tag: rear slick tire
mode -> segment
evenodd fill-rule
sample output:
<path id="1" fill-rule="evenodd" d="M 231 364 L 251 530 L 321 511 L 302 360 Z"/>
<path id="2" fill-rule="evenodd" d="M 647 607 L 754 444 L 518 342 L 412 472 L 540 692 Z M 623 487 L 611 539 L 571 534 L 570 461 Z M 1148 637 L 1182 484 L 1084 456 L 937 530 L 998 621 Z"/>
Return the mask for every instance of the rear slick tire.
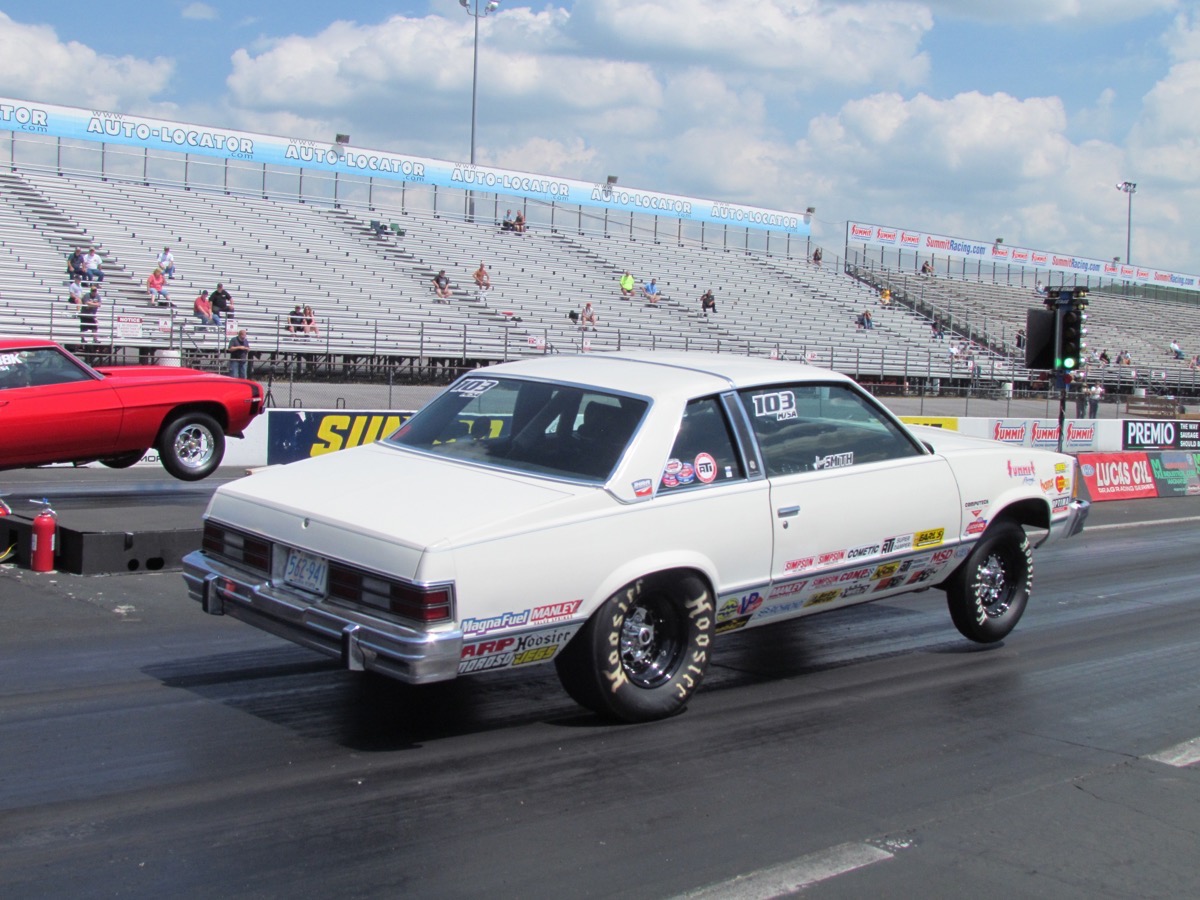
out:
<path id="1" fill-rule="evenodd" d="M 558 676 L 568 694 L 580 704 L 602 716 L 630 723 L 653 721 L 680 713 L 702 681 L 710 658 L 715 619 L 713 598 L 704 581 L 695 575 L 674 573 L 648 576 L 623 587 L 605 601 L 555 660 Z"/>
<path id="2" fill-rule="evenodd" d="M 181 480 L 190 481 L 202 480 L 216 470 L 222 460 L 225 447 L 225 436 L 218 422 L 206 413 L 193 412 L 179 415 L 168 423 L 162 430 L 158 444 L 161 462 L 169 474 Z"/>
<path id="3" fill-rule="evenodd" d="M 991 643 L 1001 640 L 1012 631 L 1024 612 L 1032 585 L 1033 562 L 1031 548 L 1024 530 L 1013 521 L 1001 521 L 993 524 L 982 536 L 964 562 L 946 583 L 947 603 L 953 622 L 960 633 L 969 639 L 981 643 Z"/>

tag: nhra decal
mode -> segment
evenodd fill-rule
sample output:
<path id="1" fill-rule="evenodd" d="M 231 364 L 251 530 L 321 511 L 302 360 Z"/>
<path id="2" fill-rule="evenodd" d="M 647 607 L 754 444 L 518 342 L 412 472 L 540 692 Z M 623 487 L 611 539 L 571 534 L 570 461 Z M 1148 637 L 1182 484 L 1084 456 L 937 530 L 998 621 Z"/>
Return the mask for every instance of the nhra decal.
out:
<path id="1" fill-rule="evenodd" d="M 755 416 L 759 418 L 773 418 L 778 421 L 794 419 L 798 416 L 794 392 L 789 391 L 761 394 L 752 397 Z"/>
<path id="2" fill-rule="evenodd" d="M 918 549 L 940 545 L 943 543 L 945 530 L 944 528 L 939 528 L 935 529 L 929 529 L 915 534 L 914 547 Z"/>
<path id="3" fill-rule="evenodd" d="M 854 461 L 854 456 L 853 452 L 843 452 L 845 453 L 830 454 L 823 457 L 819 456 L 815 457 L 813 465 L 814 470 L 819 470 L 852 466 Z"/>

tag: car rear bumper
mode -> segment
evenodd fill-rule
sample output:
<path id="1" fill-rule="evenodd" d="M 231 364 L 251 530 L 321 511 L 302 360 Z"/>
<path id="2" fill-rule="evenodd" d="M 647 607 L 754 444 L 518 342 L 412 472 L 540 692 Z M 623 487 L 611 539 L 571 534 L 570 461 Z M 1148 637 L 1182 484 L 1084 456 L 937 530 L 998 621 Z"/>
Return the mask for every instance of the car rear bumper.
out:
<path id="1" fill-rule="evenodd" d="M 406 683 L 419 684 L 455 679 L 462 652 L 461 631 L 428 633 L 347 609 L 342 609 L 275 588 L 269 581 L 255 582 L 247 573 L 195 551 L 183 557 L 184 578 L 190 597 L 200 603 L 204 611 L 213 615 L 228 615 L 276 635 L 340 660 L 345 668 L 356 671 L 374 671 Z"/>

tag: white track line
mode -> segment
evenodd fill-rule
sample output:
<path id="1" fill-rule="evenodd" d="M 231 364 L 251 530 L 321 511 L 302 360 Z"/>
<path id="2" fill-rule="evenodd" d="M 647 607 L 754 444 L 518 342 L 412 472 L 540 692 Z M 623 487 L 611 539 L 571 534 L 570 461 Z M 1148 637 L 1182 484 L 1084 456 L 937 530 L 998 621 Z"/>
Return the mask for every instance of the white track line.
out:
<path id="1" fill-rule="evenodd" d="M 1146 758 L 1176 767 L 1185 767 L 1190 766 L 1200 761 L 1200 737 L 1176 745 L 1151 755 Z"/>
<path id="2" fill-rule="evenodd" d="M 1156 525 L 1167 525 L 1200 522 L 1200 516 L 1193 516 L 1168 519 L 1151 520 L 1123 523 L 1114 523 L 1091 526 L 1085 525 L 1082 533 L 1086 533 L 1098 531 L 1124 529 Z"/>
<path id="3" fill-rule="evenodd" d="M 847 843 L 801 857 L 788 863 L 744 875 L 684 895 L 676 900 L 767 900 L 792 894 L 803 888 L 891 858 L 894 854 L 871 845 L 860 843 Z"/>

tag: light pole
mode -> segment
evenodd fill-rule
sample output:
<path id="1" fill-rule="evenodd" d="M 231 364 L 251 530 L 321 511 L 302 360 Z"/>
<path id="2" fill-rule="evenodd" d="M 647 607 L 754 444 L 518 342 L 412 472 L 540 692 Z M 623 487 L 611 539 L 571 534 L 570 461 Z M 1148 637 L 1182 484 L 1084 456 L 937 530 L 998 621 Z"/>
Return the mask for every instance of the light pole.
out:
<path id="1" fill-rule="evenodd" d="M 479 32 L 479 19 L 492 13 L 500 6 L 500 0 L 489 0 L 485 3 L 481 0 L 459 0 L 461 6 L 474 20 L 473 63 L 471 116 L 470 145 L 470 164 L 474 166 L 476 159 L 476 134 Z M 474 221 L 474 192 L 469 190 L 469 220 Z"/>
<path id="2" fill-rule="evenodd" d="M 1127 181 L 1123 181 L 1115 185 L 1116 189 L 1127 194 L 1128 198 L 1127 223 L 1127 249 L 1125 257 L 1126 265 L 1131 265 L 1131 229 L 1132 207 L 1132 197 L 1137 188 L 1137 184 Z"/>

